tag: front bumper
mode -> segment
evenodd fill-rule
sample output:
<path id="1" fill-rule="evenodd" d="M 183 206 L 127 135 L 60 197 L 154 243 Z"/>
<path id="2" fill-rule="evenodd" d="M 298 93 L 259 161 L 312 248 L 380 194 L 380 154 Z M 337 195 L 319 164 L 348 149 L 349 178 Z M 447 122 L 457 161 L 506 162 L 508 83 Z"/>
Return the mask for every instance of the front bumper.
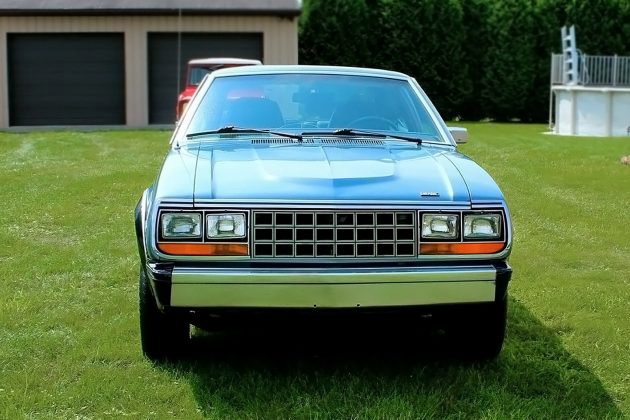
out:
<path id="1" fill-rule="evenodd" d="M 148 273 L 153 285 L 157 300 L 161 307 L 190 308 L 324 308 L 393 307 L 445 304 L 492 302 L 505 293 L 511 274 L 510 266 L 504 265 L 390 267 L 386 268 L 301 268 L 173 267 L 169 274 L 149 267 Z"/>

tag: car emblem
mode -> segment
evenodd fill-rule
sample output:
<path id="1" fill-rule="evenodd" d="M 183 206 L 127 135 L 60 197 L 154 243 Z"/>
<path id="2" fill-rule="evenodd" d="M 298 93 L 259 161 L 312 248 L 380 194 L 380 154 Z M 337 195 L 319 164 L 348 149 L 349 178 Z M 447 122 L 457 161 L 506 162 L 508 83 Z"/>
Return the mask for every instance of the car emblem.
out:
<path id="1" fill-rule="evenodd" d="M 438 197 L 441 195 L 437 192 L 422 192 L 421 195 L 423 197 Z"/>

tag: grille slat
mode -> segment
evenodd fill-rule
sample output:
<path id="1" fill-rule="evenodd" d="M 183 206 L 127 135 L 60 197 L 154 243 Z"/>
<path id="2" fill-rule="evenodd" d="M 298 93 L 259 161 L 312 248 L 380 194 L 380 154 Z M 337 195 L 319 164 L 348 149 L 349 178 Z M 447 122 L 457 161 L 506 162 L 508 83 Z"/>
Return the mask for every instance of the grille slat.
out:
<path id="1" fill-rule="evenodd" d="M 412 257 L 417 255 L 417 225 L 415 211 L 344 211 L 316 210 L 311 211 L 301 210 L 296 211 L 280 210 L 260 210 L 253 213 L 253 249 L 255 258 L 346 258 L 379 257 L 389 258 L 402 257 Z"/>

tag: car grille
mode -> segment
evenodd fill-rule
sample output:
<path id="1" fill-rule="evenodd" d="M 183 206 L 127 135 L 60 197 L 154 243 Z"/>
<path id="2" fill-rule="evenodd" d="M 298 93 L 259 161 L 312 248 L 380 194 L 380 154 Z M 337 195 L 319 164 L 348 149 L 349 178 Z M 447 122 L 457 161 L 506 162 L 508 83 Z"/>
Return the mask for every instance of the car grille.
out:
<path id="1" fill-rule="evenodd" d="M 323 258 L 384 257 L 412 257 L 416 255 L 416 217 L 414 211 L 302 211 L 278 211 L 262 210 L 253 212 L 252 237 L 253 257 L 264 258 L 274 257 L 279 258 L 306 258 L 310 257 Z"/>

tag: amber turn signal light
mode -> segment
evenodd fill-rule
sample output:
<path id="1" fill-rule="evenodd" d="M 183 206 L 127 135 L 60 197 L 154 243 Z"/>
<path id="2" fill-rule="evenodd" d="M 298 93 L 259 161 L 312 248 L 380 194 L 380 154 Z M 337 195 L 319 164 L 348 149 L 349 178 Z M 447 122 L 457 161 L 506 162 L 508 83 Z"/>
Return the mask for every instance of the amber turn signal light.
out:
<path id="1" fill-rule="evenodd" d="M 247 244 L 201 244 L 179 243 L 162 243 L 157 245 L 158 249 L 165 254 L 174 255 L 199 256 L 248 256 L 248 248 Z"/>
<path id="2" fill-rule="evenodd" d="M 505 243 L 494 243 L 422 243 L 420 246 L 420 254 L 447 255 L 478 254 L 493 254 L 502 251 L 505 247 Z"/>

